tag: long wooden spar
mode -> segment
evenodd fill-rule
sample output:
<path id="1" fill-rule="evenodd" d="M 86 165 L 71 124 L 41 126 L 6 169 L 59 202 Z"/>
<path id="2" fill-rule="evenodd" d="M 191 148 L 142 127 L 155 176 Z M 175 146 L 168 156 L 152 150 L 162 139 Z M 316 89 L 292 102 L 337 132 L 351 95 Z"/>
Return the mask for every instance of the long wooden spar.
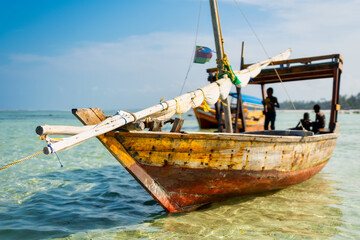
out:
<path id="1" fill-rule="evenodd" d="M 181 103 L 191 102 L 191 107 L 194 108 L 200 106 L 204 101 L 210 105 L 207 98 L 213 94 L 213 90 L 217 89 L 219 94 L 215 100 L 217 101 L 219 97 L 223 100 L 226 99 L 231 87 L 231 80 L 225 75 L 224 77 L 202 88 L 192 92 L 184 94 L 171 100 L 167 101 L 134 113 L 130 113 L 126 111 L 120 111 L 113 116 L 108 118 L 94 126 L 82 128 L 77 128 L 70 131 L 78 133 L 77 134 L 54 143 L 50 143 L 48 146 L 44 147 L 43 151 L 45 154 L 49 154 L 67 149 L 83 142 L 89 139 L 106 133 L 112 131 L 129 123 L 135 122 L 139 120 L 154 116 L 156 114 L 164 112 L 164 114 L 170 111 L 181 107 Z M 259 74 L 261 70 L 271 62 L 286 59 L 290 53 L 290 49 L 270 59 L 252 65 L 247 68 L 240 71 L 236 71 L 236 74 L 240 76 L 245 76 L 249 78 L 252 74 L 255 75 Z M 186 111 L 181 111 L 183 113 L 190 109 L 189 107 Z M 174 114 L 179 112 L 174 110 Z"/>
<path id="2" fill-rule="evenodd" d="M 108 118 L 96 125 L 91 128 L 87 128 L 86 131 L 80 133 L 55 143 L 51 143 L 43 149 L 44 154 L 49 154 L 67 149 L 83 142 L 89 139 L 106 133 L 114 130 L 127 124 L 150 116 L 161 112 L 165 112 L 169 109 L 173 108 L 177 108 L 178 102 L 186 101 L 184 99 L 191 99 L 195 101 L 192 102 L 198 102 L 199 104 L 192 106 L 195 107 L 201 105 L 205 98 L 206 93 L 212 89 L 216 87 L 217 88 L 223 84 L 225 84 L 230 80 L 227 78 L 222 78 L 217 81 L 206 86 L 193 92 L 187 93 L 180 96 L 175 99 L 170 100 L 156 105 L 135 113 L 131 113 L 124 111 L 120 111 L 116 114 Z M 194 99 L 199 97 L 200 101 L 196 101 Z"/>

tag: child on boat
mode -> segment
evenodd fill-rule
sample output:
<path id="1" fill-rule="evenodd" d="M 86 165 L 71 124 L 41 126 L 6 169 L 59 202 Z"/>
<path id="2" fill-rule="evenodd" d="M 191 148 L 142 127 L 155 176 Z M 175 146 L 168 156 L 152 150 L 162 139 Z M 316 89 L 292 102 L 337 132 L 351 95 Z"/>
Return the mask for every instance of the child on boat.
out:
<path id="1" fill-rule="evenodd" d="M 307 112 L 305 112 L 303 116 L 303 120 L 302 118 L 294 129 L 295 130 L 302 130 L 302 127 L 306 130 L 310 131 L 311 125 L 312 127 L 312 122 L 309 118 L 309 113 Z"/>

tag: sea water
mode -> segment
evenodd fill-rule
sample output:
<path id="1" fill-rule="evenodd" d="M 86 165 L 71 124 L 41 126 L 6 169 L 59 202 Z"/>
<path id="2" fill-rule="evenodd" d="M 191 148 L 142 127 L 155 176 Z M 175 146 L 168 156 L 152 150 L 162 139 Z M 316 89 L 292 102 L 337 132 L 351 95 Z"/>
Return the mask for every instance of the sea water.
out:
<path id="1" fill-rule="evenodd" d="M 235 198 L 222 202 L 214 203 L 197 211 L 186 213 L 167 213 L 152 198 L 122 167 L 101 144 L 97 139 L 93 139 L 66 151 L 58 153 L 60 160 L 65 167 L 61 167 L 55 155 L 46 156 L 42 154 L 38 156 L 4 170 L 0 171 L 0 239 L 174 239 L 360 239 L 360 115 L 352 115 L 340 114 L 338 118 L 340 125 L 340 134 L 333 156 L 327 165 L 320 173 L 309 180 L 282 190 L 261 194 Z M 39 140 L 34 130 L 39 125 L 81 125 L 70 112 L 54 111 L 1 111 L 0 116 L 0 167 L 39 151 L 44 147 L 45 143 Z M 285 129 L 295 126 L 303 113 L 277 113 L 276 129 Z M 194 115 L 182 115 L 186 119 L 183 129 L 189 131 L 198 131 L 198 126 Z"/>

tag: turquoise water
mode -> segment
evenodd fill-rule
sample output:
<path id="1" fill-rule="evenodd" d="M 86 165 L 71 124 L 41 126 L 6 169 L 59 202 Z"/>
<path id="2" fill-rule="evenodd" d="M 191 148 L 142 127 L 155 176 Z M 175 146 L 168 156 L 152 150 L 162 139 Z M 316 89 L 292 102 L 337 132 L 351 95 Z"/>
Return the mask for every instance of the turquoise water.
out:
<path id="1" fill-rule="evenodd" d="M 96 138 L 58 154 L 65 167 L 61 168 L 55 156 L 40 155 L 0 172 L 0 239 L 360 239 L 360 147 L 360 115 L 348 115 L 342 114 L 338 116 L 341 124 L 340 136 L 332 158 L 325 168 L 316 176 L 305 182 L 280 191 L 233 199 L 219 203 L 215 203 L 195 212 L 176 214 L 166 213 L 137 183 L 105 149 Z M 70 112 L 28 111 L 2 111 L 0 115 L 1 130 L 0 135 L 0 167 L 41 150 L 45 144 L 35 135 L 35 127 L 42 124 L 81 125 Z M 277 130 L 292 127 L 298 122 L 295 113 L 277 113 Z M 194 116 L 183 115 L 186 119 L 184 129 L 189 131 L 198 129 Z"/>

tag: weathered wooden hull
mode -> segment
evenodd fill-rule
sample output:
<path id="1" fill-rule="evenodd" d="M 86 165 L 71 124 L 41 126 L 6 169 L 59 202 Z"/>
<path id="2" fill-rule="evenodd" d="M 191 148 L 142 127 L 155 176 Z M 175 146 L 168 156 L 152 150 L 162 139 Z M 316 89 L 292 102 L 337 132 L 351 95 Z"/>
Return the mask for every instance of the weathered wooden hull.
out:
<path id="1" fill-rule="evenodd" d="M 218 127 L 217 120 L 213 112 L 206 112 L 204 111 L 200 108 L 193 109 L 193 110 L 198 122 L 201 129 L 219 128 Z M 264 118 L 263 116 L 260 120 L 256 121 L 246 121 L 246 130 L 249 131 L 259 131 L 264 130 Z M 240 118 L 238 121 L 238 128 L 241 129 L 242 127 L 242 122 Z"/>
<path id="2" fill-rule="evenodd" d="M 330 158 L 336 143 L 337 133 L 311 136 L 283 136 L 293 132 L 283 132 L 282 136 L 264 135 L 260 133 L 249 134 L 177 133 L 149 132 L 120 132 L 114 131 L 98 137 L 104 145 L 125 168 L 159 203 L 165 209 L 171 212 L 191 211 L 205 204 L 235 196 L 255 193 L 278 189 L 307 180 L 321 170 Z M 101 111 L 97 109 L 83 109 L 75 113 L 84 124 L 94 124 L 104 118 Z M 280 134 L 278 131 L 272 134 Z"/>
<path id="3" fill-rule="evenodd" d="M 231 197 L 259 193 L 279 189 L 304 181 L 308 179 L 317 173 L 325 166 L 326 162 L 308 169 L 289 172 L 274 171 L 230 170 L 200 169 L 168 167 L 159 167 L 147 165 L 142 165 L 146 172 L 160 184 L 167 192 L 170 197 L 182 207 L 195 206 L 200 204 L 213 202 L 223 200 Z"/>

